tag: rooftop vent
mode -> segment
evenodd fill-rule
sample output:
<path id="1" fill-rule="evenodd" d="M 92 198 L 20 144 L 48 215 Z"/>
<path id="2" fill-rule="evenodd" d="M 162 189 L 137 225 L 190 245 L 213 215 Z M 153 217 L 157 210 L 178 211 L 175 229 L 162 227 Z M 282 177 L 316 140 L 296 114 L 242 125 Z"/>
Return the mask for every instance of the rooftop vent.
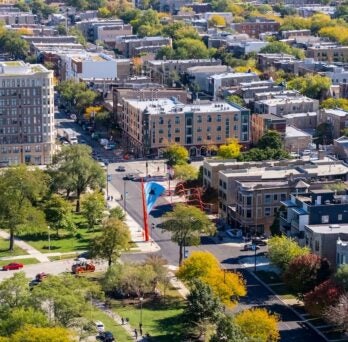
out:
<path id="1" fill-rule="evenodd" d="M 335 229 L 340 228 L 340 225 L 336 224 L 333 224 L 329 226 L 331 230 L 332 229 Z"/>

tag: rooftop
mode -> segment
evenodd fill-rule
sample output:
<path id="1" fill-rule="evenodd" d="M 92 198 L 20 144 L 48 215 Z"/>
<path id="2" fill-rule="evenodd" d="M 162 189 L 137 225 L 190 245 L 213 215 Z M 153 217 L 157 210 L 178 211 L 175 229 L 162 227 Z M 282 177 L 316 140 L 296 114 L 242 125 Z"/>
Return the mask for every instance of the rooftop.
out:
<path id="1" fill-rule="evenodd" d="M 348 116 L 348 112 L 342 109 L 324 109 L 324 112 L 329 114 L 337 116 L 342 117 Z"/>
<path id="2" fill-rule="evenodd" d="M 128 103 L 142 112 L 146 110 L 149 114 L 166 114 L 194 112 L 210 113 L 223 112 L 239 112 L 238 108 L 226 102 L 214 102 L 194 104 L 184 104 L 175 99 L 171 98 L 152 99 L 145 100 L 131 99 L 124 100 Z"/>
<path id="3" fill-rule="evenodd" d="M 290 175 L 299 175 L 300 173 L 298 170 L 291 166 L 289 167 L 251 167 L 247 169 L 229 169 L 218 171 L 223 175 L 227 177 L 237 178 L 240 177 L 256 176 L 260 176 L 262 180 L 282 179 Z"/>
<path id="4" fill-rule="evenodd" d="M 172 64 L 182 64 L 201 63 L 207 63 L 208 65 L 213 62 L 214 62 L 218 61 L 214 59 L 185 59 L 181 60 L 150 60 L 146 62 L 153 65 Z"/>
<path id="5" fill-rule="evenodd" d="M 341 224 L 330 224 L 310 225 L 306 225 L 304 229 L 309 230 L 315 233 L 324 234 L 336 234 L 343 233 L 348 234 L 348 224 L 345 223 Z"/>
<path id="6" fill-rule="evenodd" d="M 283 117 L 285 118 L 289 118 L 287 119 L 294 118 L 304 117 L 313 116 L 317 116 L 317 113 L 315 112 L 307 112 L 305 113 L 300 113 L 284 114 Z"/>
<path id="7" fill-rule="evenodd" d="M 287 103 L 302 103 L 306 102 L 308 103 L 313 102 L 313 99 L 309 98 L 305 96 L 299 96 L 293 97 L 283 96 L 285 97 L 279 97 L 270 99 L 260 100 L 259 100 L 256 102 L 271 106 L 282 105 L 286 104 Z"/>
<path id="8" fill-rule="evenodd" d="M 87 61 L 98 62 L 105 62 L 107 61 L 112 62 L 110 61 L 114 62 L 116 61 L 115 59 L 105 54 L 101 53 L 94 53 L 83 51 L 79 52 L 77 52 L 70 55 L 71 59 L 77 62 Z"/>
<path id="9" fill-rule="evenodd" d="M 216 74 L 211 76 L 211 78 L 216 79 L 234 78 L 247 77 L 247 76 L 252 77 L 257 77 L 259 76 L 255 73 L 249 72 L 251 73 L 245 72 L 246 73 L 239 72 L 233 73 L 235 72 L 229 72 L 231 73 Z"/>
<path id="10" fill-rule="evenodd" d="M 311 135 L 293 126 L 286 126 L 286 134 L 285 132 L 286 138 L 304 137 L 311 137 Z"/>
<path id="11" fill-rule="evenodd" d="M 38 64 L 27 64 L 22 61 L 6 61 L 4 62 L 0 62 L 0 76 L 10 76 L 21 75 L 19 76 L 26 75 L 30 75 L 38 73 L 45 73 L 50 71 L 43 66 L 44 65 Z"/>

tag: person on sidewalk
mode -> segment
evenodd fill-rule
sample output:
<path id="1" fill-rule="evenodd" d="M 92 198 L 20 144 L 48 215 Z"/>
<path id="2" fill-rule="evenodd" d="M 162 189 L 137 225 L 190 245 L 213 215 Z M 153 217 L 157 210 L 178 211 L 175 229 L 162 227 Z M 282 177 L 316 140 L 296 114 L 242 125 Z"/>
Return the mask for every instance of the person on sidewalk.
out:
<path id="1" fill-rule="evenodd" d="M 122 316 L 121 319 L 122 325 L 124 325 L 124 318 Z"/>
<path id="2" fill-rule="evenodd" d="M 138 338 L 138 333 L 137 329 L 134 329 L 134 334 L 136 341 Z"/>

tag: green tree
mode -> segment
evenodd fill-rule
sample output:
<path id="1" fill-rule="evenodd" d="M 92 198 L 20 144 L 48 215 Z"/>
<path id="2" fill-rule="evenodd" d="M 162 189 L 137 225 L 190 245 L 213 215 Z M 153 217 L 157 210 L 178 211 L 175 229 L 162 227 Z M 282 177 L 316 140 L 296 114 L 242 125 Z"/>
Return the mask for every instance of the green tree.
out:
<path id="1" fill-rule="evenodd" d="M 167 212 L 164 216 L 165 221 L 162 224 L 162 228 L 171 232 L 171 240 L 179 244 L 179 264 L 181 265 L 183 258 L 183 247 L 188 244 L 199 245 L 201 234 L 212 234 L 215 232 L 215 228 L 204 212 L 197 208 L 183 204 L 176 204 L 172 212 Z"/>
<path id="2" fill-rule="evenodd" d="M 187 162 L 188 158 L 188 152 L 186 148 L 182 146 L 177 144 L 173 144 L 168 147 L 163 154 L 164 158 L 168 159 L 167 164 L 171 166 L 173 166 L 179 164 L 184 164 Z"/>
<path id="3" fill-rule="evenodd" d="M 178 59 L 199 58 L 208 58 L 212 56 L 215 52 L 217 50 L 213 49 L 208 49 L 204 43 L 203 41 L 195 39 L 189 38 L 183 38 L 181 39 L 176 41 L 174 46 L 176 53 L 176 58 Z"/>
<path id="4" fill-rule="evenodd" d="M 49 200 L 45 204 L 44 210 L 47 222 L 50 226 L 52 228 L 56 230 L 57 237 L 59 237 L 59 229 L 63 229 L 69 231 L 74 231 L 76 227 L 75 226 L 72 215 L 72 208 L 70 203 L 57 194 L 53 194 Z"/>
<path id="5" fill-rule="evenodd" d="M 314 289 L 314 287 L 325 281 L 330 277 L 331 273 L 329 262 L 325 259 L 321 258 L 314 254 L 307 254 L 294 258 L 289 264 L 283 276 L 285 282 L 290 290 L 294 293 L 301 299 L 303 299 L 304 294 Z"/>
<path id="6" fill-rule="evenodd" d="M 125 262 L 124 264 L 116 263 L 109 267 L 106 273 L 102 283 L 104 291 L 113 295 L 121 295 L 126 296 L 136 294 L 139 298 L 153 290 L 153 285 L 156 278 L 156 274 L 151 265 L 138 264 L 130 263 Z"/>
<path id="7" fill-rule="evenodd" d="M 221 316 L 217 322 L 216 330 L 215 334 L 211 337 L 210 342 L 221 342 L 225 341 L 232 342 L 251 342 L 250 338 L 243 334 L 239 326 L 235 324 L 231 318 L 232 317 L 225 316 Z"/>
<path id="8" fill-rule="evenodd" d="M 109 211 L 110 215 L 110 216 L 108 217 L 117 219 L 123 222 L 125 222 L 126 217 L 126 213 L 124 211 L 121 207 L 115 207 L 116 208 L 113 208 Z"/>
<path id="9" fill-rule="evenodd" d="M 271 130 L 269 131 L 268 131 L 262 136 L 258 142 L 257 146 L 261 149 L 265 149 L 270 147 L 273 149 L 280 149 L 283 147 L 282 140 L 280 135 L 277 131 L 273 131 Z"/>
<path id="10" fill-rule="evenodd" d="M 343 264 L 339 266 L 334 276 L 334 280 L 347 291 L 348 291 L 348 264 Z"/>
<path id="11" fill-rule="evenodd" d="M 320 144 L 323 145 L 329 145 L 333 143 L 333 127 L 331 123 L 327 123 L 326 122 L 319 124 L 314 133 L 314 140 L 317 146 Z"/>
<path id="12" fill-rule="evenodd" d="M 93 189 L 103 189 L 105 182 L 105 173 L 98 163 L 91 157 L 91 147 L 84 145 L 77 144 L 65 147 L 53 157 L 53 162 L 49 169 L 50 174 L 52 175 L 53 181 L 57 187 L 62 189 L 65 188 L 68 192 L 72 190 L 74 191 L 77 199 L 76 208 L 76 212 L 80 212 L 80 197 L 88 188 Z"/>
<path id="13" fill-rule="evenodd" d="M 308 255 L 309 251 L 307 247 L 301 247 L 292 239 L 285 236 L 275 236 L 270 238 L 268 242 L 269 250 L 269 258 L 272 263 L 280 268 L 282 271 L 286 271 L 290 262 L 296 258 L 303 255 Z"/>
<path id="14" fill-rule="evenodd" d="M 4 34 L 0 35 L 0 52 L 5 53 L 9 53 L 11 57 L 15 59 L 24 60 L 28 56 L 29 48 L 28 42 L 21 38 L 20 34 L 18 32 L 11 30 L 5 30 Z"/>
<path id="15" fill-rule="evenodd" d="M 109 267 L 116 259 L 120 257 L 121 252 L 129 249 L 129 245 L 131 238 L 129 229 L 125 223 L 115 218 L 108 218 L 103 224 L 102 231 L 102 235 L 97 237 L 91 242 L 90 251 L 91 255 L 94 257 L 105 259 L 108 261 Z"/>
<path id="16" fill-rule="evenodd" d="M 348 99 L 342 98 L 329 98 L 322 101 L 321 106 L 322 108 L 326 108 L 331 109 L 340 108 L 347 111 L 348 109 Z"/>
<path id="17" fill-rule="evenodd" d="M 40 285 L 33 288 L 31 292 L 31 299 L 34 306 L 46 312 L 47 315 L 51 323 L 67 326 L 75 319 L 84 315 L 84 314 L 89 308 L 90 299 L 99 298 L 102 296 L 99 285 L 86 279 L 87 278 L 75 277 L 70 274 L 64 274 L 57 276 L 49 275 Z"/>
<path id="18" fill-rule="evenodd" d="M 96 192 L 86 194 L 82 200 L 82 209 L 81 213 L 85 218 L 87 222 L 89 230 L 93 230 L 95 226 L 100 222 L 103 217 L 103 213 L 106 207 L 105 205 L 105 201 L 103 193 L 95 191 Z"/>
<path id="19" fill-rule="evenodd" d="M 289 54 L 294 56 L 299 59 L 303 59 L 304 58 L 304 54 L 303 50 L 297 48 L 293 48 L 287 44 L 283 42 L 277 41 L 270 43 L 266 46 L 260 50 L 260 53 L 278 53 Z"/>
<path id="20" fill-rule="evenodd" d="M 32 325 L 36 327 L 47 327 L 49 324 L 46 315 L 42 311 L 35 309 L 31 307 L 26 308 L 24 307 L 15 307 L 8 312 L 5 317 L 2 318 L 0 325 L 0 336 L 9 336 L 23 329 L 25 325 Z"/>
<path id="21" fill-rule="evenodd" d="M 289 81 L 287 84 L 290 89 L 295 89 L 299 91 L 304 95 L 316 99 L 321 99 L 326 96 L 327 93 L 331 86 L 331 78 L 317 74 L 313 75 L 309 74 L 305 74 L 307 75 L 296 77 Z"/>
<path id="22" fill-rule="evenodd" d="M 239 143 L 237 139 L 227 139 L 226 144 L 220 146 L 218 150 L 218 156 L 224 159 L 234 159 L 240 156 L 241 145 Z"/>
<path id="23" fill-rule="evenodd" d="M 243 98 L 242 98 L 238 95 L 230 95 L 226 97 L 226 100 L 229 102 L 231 102 L 240 106 L 245 106 L 245 102 L 244 102 Z"/>
<path id="24" fill-rule="evenodd" d="M 270 227 L 271 235 L 274 236 L 279 236 L 281 235 L 280 226 L 280 214 L 285 210 L 284 206 L 283 206 L 278 209 L 277 210 L 274 216 L 274 218 L 273 222 Z"/>
<path id="25" fill-rule="evenodd" d="M 188 326 L 197 328 L 199 332 L 199 337 L 204 336 L 209 327 L 213 325 L 217 321 L 222 312 L 222 306 L 218 298 L 214 294 L 210 286 L 206 284 L 199 280 L 195 280 L 192 284 L 190 291 L 187 297 L 187 305 L 184 313 Z"/>
<path id="26" fill-rule="evenodd" d="M 188 164 L 180 164 L 174 166 L 174 177 L 178 179 L 184 180 L 184 181 L 197 179 L 198 175 L 198 170 L 195 166 Z"/>
<path id="27" fill-rule="evenodd" d="M 38 203 L 47 192 L 47 187 L 48 177 L 39 169 L 30 170 L 24 165 L 14 167 L 10 167 L 0 174 L 0 225 L 4 228 L 9 230 L 10 234 L 10 241 L 9 248 L 12 252 L 14 248 L 14 239 L 16 234 L 24 231 L 37 232 L 47 228 L 43 212 L 37 206 Z"/>

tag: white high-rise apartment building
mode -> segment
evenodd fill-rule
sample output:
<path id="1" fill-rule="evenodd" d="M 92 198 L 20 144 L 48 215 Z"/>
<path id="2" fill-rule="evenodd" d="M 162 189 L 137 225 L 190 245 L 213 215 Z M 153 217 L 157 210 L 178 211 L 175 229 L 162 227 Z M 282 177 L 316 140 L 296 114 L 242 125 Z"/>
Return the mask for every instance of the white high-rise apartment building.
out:
<path id="1" fill-rule="evenodd" d="M 37 64 L 27 64 L 21 61 L 10 61 L 6 62 L 0 62 L 0 166 L 14 165 L 22 163 L 32 164 L 37 165 L 50 164 L 55 147 L 54 101 L 53 71 L 46 69 L 43 65 Z"/>

